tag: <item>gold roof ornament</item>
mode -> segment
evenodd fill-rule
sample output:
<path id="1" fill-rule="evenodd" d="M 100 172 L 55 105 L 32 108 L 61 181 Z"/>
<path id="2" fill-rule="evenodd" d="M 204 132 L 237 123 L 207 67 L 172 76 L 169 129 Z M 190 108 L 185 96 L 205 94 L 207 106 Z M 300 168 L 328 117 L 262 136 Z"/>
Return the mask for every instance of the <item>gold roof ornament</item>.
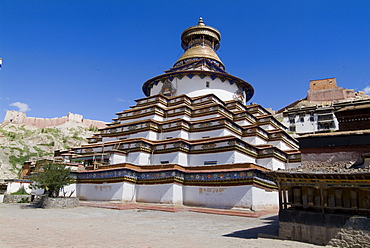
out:
<path id="1" fill-rule="evenodd" d="M 212 27 L 205 25 L 203 21 L 202 17 L 200 17 L 198 24 L 194 26 L 188 28 L 182 33 L 181 38 L 181 46 L 185 51 L 183 55 L 179 58 L 175 64 L 181 61 L 193 58 L 208 58 L 216 61 L 223 65 L 220 59 L 216 53 L 220 46 L 221 35 L 219 31 Z"/>
<path id="2" fill-rule="evenodd" d="M 219 31 L 212 27 L 205 25 L 202 18 L 200 18 L 196 26 L 192 26 L 184 30 L 181 36 L 181 45 L 184 50 L 183 54 L 177 61 L 172 68 L 166 70 L 164 74 L 157 76 L 148 80 L 143 84 L 142 89 L 146 96 L 150 96 L 155 93 L 152 92 L 153 87 L 158 87 L 158 84 L 164 85 L 164 82 L 172 82 L 175 78 L 180 80 L 185 76 L 190 79 L 196 76 L 202 79 L 208 76 L 212 80 L 218 78 L 222 81 L 236 86 L 234 91 L 235 99 L 245 102 L 249 101 L 252 97 L 254 93 L 254 89 L 248 82 L 227 73 L 223 64 L 216 53 L 220 46 L 221 35 Z M 179 94 L 178 91 L 168 92 L 161 92 L 163 93 L 167 93 L 173 96 L 173 94 Z M 188 94 L 188 92 L 183 92 L 183 94 Z"/>

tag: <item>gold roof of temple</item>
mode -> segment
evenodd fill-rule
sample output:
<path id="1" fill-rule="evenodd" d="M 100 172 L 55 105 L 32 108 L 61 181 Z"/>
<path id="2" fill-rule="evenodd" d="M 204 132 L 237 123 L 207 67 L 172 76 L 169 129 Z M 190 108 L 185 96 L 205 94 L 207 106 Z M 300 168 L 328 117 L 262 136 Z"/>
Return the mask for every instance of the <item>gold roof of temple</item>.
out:
<path id="1" fill-rule="evenodd" d="M 181 36 L 181 45 L 184 50 L 184 52 L 174 65 L 174 66 L 161 75 L 155 77 L 148 80 L 143 84 L 142 89 L 145 95 L 150 97 L 153 92 L 152 89 L 158 87 L 158 83 L 163 86 L 163 82 L 171 82 L 176 79 L 182 80 L 185 76 L 190 79 L 196 76 L 202 79 L 208 76 L 212 80 L 218 78 L 223 82 L 227 82 L 231 85 L 236 85 L 237 90 L 238 92 L 242 91 L 245 95 L 244 101 L 246 102 L 250 100 L 254 93 L 254 89 L 249 83 L 226 72 L 225 67 L 216 53 L 220 46 L 221 35 L 219 31 L 212 27 L 205 25 L 202 18 L 200 18 L 198 23 L 196 26 L 192 26 L 184 30 Z"/>
<path id="2" fill-rule="evenodd" d="M 181 46 L 185 51 L 183 55 L 179 58 L 175 64 L 183 60 L 194 58 L 207 58 L 215 60 L 223 65 L 222 61 L 220 59 L 216 53 L 220 45 L 221 36 L 220 32 L 216 29 L 212 27 L 205 25 L 202 18 L 200 18 L 198 24 L 198 25 L 187 28 L 181 35 Z"/>
<path id="3" fill-rule="evenodd" d="M 212 59 L 217 61 L 222 64 L 222 63 L 220 59 L 217 55 L 210 47 L 206 46 L 202 47 L 203 46 L 195 46 L 186 50 L 184 53 L 177 62 L 181 61 L 182 60 L 193 58 L 204 57 Z"/>
<path id="4" fill-rule="evenodd" d="M 181 37 L 181 39 L 183 43 L 187 43 L 187 39 L 192 35 L 200 34 L 201 35 L 207 35 L 212 37 L 216 39 L 218 43 L 221 39 L 221 35 L 219 31 L 216 29 L 212 27 L 205 25 L 201 16 L 198 23 L 198 25 L 187 28 L 182 34 Z"/>

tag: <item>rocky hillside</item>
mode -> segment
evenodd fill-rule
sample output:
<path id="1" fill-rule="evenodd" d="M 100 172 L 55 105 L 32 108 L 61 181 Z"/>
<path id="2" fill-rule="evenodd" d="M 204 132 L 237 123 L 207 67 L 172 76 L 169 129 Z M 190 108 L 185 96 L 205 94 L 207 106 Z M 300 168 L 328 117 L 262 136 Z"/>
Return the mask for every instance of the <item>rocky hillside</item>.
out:
<path id="1" fill-rule="evenodd" d="M 68 122 L 58 126 L 46 128 L 38 128 L 21 124 L 5 123 L 0 124 L 0 179 L 17 178 L 24 161 L 35 161 L 41 159 L 52 159 L 55 150 L 64 150 L 73 147 L 82 145 L 87 143 L 86 138 L 90 137 L 97 132 L 97 128 L 92 127 L 88 128 L 82 126 L 81 124 L 73 122 Z"/>

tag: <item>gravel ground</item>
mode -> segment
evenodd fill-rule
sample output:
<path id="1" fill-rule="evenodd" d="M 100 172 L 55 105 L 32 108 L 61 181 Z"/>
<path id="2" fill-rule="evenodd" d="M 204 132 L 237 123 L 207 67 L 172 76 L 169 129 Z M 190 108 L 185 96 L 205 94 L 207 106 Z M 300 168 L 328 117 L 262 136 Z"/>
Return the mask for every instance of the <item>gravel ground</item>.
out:
<path id="1" fill-rule="evenodd" d="M 142 248 L 173 247 L 179 248 L 214 247 L 266 247 L 281 248 L 298 247 L 302 248 L 313 247 L 322 247 L 299 242 L 262 238 L 258 238 L 259 233 L 267 235 L 277 235 L 278 227 L 278 220 L 275 214 L 266 215 L 259 218 L 252 218 L 189 212 L 178 212 L 174 213 L 168 212 L 141 210 L 117 210 L 87 207 L 80 207 L 69 209 L 40 209 L 30 208 L 23 204 L 0 204 L 0 247 L 123 247 Z"/>

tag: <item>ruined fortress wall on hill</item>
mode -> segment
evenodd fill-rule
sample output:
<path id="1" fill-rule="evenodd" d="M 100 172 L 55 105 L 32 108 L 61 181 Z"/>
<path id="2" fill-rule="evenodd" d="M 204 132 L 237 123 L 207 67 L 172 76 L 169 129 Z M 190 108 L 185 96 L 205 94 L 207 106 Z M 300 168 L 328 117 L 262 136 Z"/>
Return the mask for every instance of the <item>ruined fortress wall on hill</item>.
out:
<path id="1" fill-rule="evenodd" d="M 73 122 L 80 123 L 87 127 L 93 126 L 94 127 L 101 128 L 105 127 L 107 123 L 102 121 L 98 121 L 85 119 L 84 120 L 82 115 L 70 113 L 66 116 L 54 118 L 46 118 L 26 117 L 26 113 L 17 111 L 7 111 L 4 119 L 4 123 L 9 123 L 22 124 L 36 127 L 41 128 L 52 127 L 60 125 L 69 122 Z"/>
<path id="2" fill-rule="evenodd" d="M 336 82 L 336 78 L 327 78 L 329 79 L 311 80 L 310 83 L 310 88 L 308 92 L 307 99 L 309 101 L 318 101 L 322 102 L 322 101 L 345 100 L 353 98 L 368 98 L 370 97 L 364 93 L 366 92 L 361 91 L 355 92 L 354 89 L 343 89 L 342 87 L 338 87 Z"/>
<path id="3" fill-rule="evenodd" d="M 82 119 L 82 123 L 86 126 L 88 127 L 93 126 L 98 128 L 102 128 L 106 127 L 107 123 L 100 121 L 91 120 L 87 119 Z"/>

